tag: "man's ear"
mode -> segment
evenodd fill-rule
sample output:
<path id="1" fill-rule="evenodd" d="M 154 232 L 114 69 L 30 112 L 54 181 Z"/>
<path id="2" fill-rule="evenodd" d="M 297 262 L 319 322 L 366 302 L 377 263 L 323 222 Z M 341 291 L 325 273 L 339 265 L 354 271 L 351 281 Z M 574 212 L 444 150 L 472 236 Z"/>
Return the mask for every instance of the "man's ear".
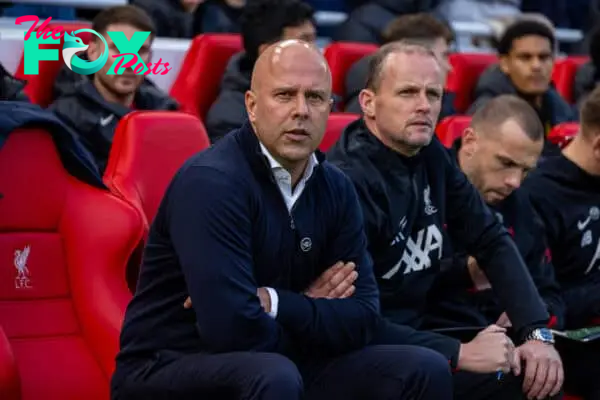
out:
<path id="1" fill-rule="evenodd" d="M 478 140 L 477 134 L 471 127 L 467 127 L 463 132 L 461 139 L 461 146 L 466 156 L 471 157 L 474 153 L 477 146 L 477 138 Z"/>
<path id="2" fill-rule="evenodd" d="M 255 93 L 251 90 L 249 90 L 245 92 L 245 105 L 247 112 L 249 120 L 249 121 L 253 123 L 256 119 L 256 97 Z"/>
<path id="3" fill-rule="evenodd" d="M 364 89 L 359 93 L 359 97 L 358 99 L 363 113 L 366 117 L 371 118 L 375 118 L 376 102 L 375 97 L 375 93 L 370 89 Z"/>
<path id="4" fill-rule="evenodd" d="M 507 55 L 501 55 L 499 59 L 499 65 L 500 69 L 504 74 L 509 75 L 510 71 L 510 66 L 509 62 L 508 57 Z"/>
<path id="5" fill-rule="evenodd" d="M 94 61 L 99 58 L 103 51 L 103 44 L 102 42 L 98 40 L 93 39 L 89 41 L 89 46 L 86 52 L 89 60 Z"/>

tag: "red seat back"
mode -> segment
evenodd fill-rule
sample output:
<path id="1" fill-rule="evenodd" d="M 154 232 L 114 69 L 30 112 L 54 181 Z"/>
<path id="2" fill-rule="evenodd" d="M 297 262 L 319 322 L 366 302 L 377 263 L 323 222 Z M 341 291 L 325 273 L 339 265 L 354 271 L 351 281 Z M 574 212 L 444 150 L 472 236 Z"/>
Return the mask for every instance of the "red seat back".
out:
<path id="1" fill-rule="evenodd" d="M 566 101 L 573 104 L 575 101 L 573 94 L 573 87 L 576 73 L 579 67 L 588 62 L 591 59 L 587 56 L 583 57 L 572 56 L 556 61 L 552 73 L 552 80 L 557 90 Z"/>
<path id="2" fill-rule="evenodd" d="M 55 45 L 40 45 L 40 48 L 59 49 L 59 61 L 41 61 L 39 64 L 39 74 L 35 75 L 24 75 L 24 55 L 21 56 L 21 60 L 15 76 L 18 78 L 26 80 L 27 84 L 24 90 L 31 100 L 34 103 L 44 107 L 48 106 L 53 100 L 53 85 L 56 77 L 63 66 L 65 66 L 62 54 L 62 46 L 64 42 L 64 36 L 60 38 L 60 43 Z M 91 28 L 91 24 L 82 22 L 76 23 L 64 23 L 56 24 L 52 23 L 48 25 L 48 30 L 52 30 L 57 26 L 62 26 L 66 31 L 70 33 L 80 29 Z M 92 34 L 88 32 L 84 32 L 77 35 L 85 44 L 89 44 Z"/>
<path id="3" fill-rule="evenodd" d="M 498 61 L 497 56 L 490 54 L 481 54 L 455 53 L 450 55 L 449 61 L 452 67 L 447 79 L 446 88 L 449 92 L 455 93 L 454 105 L 457 112 L 462 113 L 466 112 L 473 100 L 473 96 L 476 85 L 480 76 L 485 69 L 492 64 Z"/>
<path id="4" fill-rule="evenodd" d="M 360 115 L 349 113 L 331 113 L 328 119 L 326 131 L 322 141 L 321 142 L 319 148 L 321 151 L 326 152 L 335 144 L 340 137 L 347 125 L 354 121 L 360 117 Z"/>
<path id="5" fill-rule="evenodd" d="M 235 54 L 243 50 L 242 41 L 240 35 L 226 34 L 204 34 L 194 38 L 181 66 L 180 70 L 170 90 L 170 95 L 178 101 L 184 111 L 189 112 L 203 119 L 218 95 L 222 76 L 231 57 Z"/>
<path id="6" fill-rule="evenodd" d="M 436 133 L 439 139 L 445 147 L 451 147 L 456 139 L 462 137 L 464 131 L 469 125 L 471 121 L 471 116 L 457 115 L 447 117 L 440 121 L 436 128 Z"/>
<path id="7" fill-rule="evenodd" d="M 119 123 L 116 129 L 108 162 L 104 177 L 104 181 L 111 191 L 131 204 L 142 214 L 148 225 L 153 220 L 163 196 L 175 173 L 190 156 L 208 147 L 210 143 L 202 122 L 195 116 L 178 112 L 152 111 L 138 112 L 127 114 Z"/>
<path id="8" fill-rule="evenodd" d="M 345 81 L 347 73 L 353 64 L 362 58 L 377 51 L 378 46 L 371 44 L 343 42 L 336 42 L 327 46 L 324 51 L 324 55 L 329 65 L 332 76 L 332 92 L 336 95 L 343 97 L 345 94 Z"/>
<path id="9" fill-rule="evenodd" d="M 548 135 L 548 140 L 553 143 L 556 144 L 562 148 L 566 146 L 575 136 L 579 131 L 580 127 L 579 123 L 570 122 L 568 123 L 564 123 L 554 126 Z"/>
<path id="10" fill-rule="evenodd" d="M 118 350 L 118 336 L 126 305 L 130 297 L 124 277 L 125 263 L 143 235 L 143 221 L 133 208 L 109 193 L 82 183 L 65 172 L 50 135 L 38 130 L 12 132 L 0 151 L 0 170 L 11 172 L 0 174 L 0 273 L 0 323 L 12 347 L 21 381 L 22 400 L 53 399 L 71 400 L 92 399 L 103 400 L 109 398 L 109 379 L 114 367 L 114 358 Z"/>

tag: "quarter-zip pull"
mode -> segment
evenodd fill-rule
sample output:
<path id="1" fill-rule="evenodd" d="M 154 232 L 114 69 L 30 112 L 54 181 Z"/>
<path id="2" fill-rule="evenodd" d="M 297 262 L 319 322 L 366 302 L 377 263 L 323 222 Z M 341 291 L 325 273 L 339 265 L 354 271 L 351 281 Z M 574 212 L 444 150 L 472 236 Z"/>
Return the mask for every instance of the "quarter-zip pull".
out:
<path id="1" fill-rule="evenodd" d="M 296 229 L 295 224 L 295 222 L 293 217 L 290 213 L 290 226 L 292 230 L 295 230 Z"/>

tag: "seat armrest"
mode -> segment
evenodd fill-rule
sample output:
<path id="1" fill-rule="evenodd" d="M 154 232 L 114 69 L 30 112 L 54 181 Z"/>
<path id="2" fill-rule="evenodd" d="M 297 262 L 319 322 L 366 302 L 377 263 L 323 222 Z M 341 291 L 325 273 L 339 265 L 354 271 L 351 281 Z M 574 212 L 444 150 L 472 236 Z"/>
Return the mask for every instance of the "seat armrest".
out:
<path id="1" fill-rule="evenodd" d="M 20 378 L 12 348 L 1 326 L 0 327 L 0 392 L 3 400 L 21 400 L 21 389 Z"/>

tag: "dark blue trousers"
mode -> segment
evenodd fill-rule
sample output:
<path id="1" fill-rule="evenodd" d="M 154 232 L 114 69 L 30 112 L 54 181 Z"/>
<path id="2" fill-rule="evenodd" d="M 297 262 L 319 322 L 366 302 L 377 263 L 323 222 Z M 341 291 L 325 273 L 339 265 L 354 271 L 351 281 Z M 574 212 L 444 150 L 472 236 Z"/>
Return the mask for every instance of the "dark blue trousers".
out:
<path id="1" fill-rule="evenodd" d="M 451 400 L 453 395 L 452 379 L 448 362 L 436 352 L 422 348 L 407 346 L 382 345 L 372 346 L 332 359 L 301 365 L 297 365 L 286 357 L 272 353 L 242 352 L 213 355 L 199 354 L 180 355 L 161 353 L 152 362 L 140 364 L 137 368 L 129 368 L 128 372 L 112 390 L 112 400 L 224 400 L 228 399 L 245 400 L 295 400 L 304 399 L 315 400 L 350 399 L 389 400 Z"/>

